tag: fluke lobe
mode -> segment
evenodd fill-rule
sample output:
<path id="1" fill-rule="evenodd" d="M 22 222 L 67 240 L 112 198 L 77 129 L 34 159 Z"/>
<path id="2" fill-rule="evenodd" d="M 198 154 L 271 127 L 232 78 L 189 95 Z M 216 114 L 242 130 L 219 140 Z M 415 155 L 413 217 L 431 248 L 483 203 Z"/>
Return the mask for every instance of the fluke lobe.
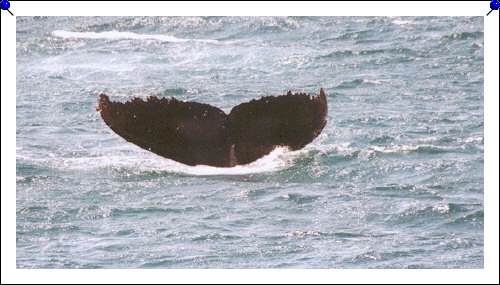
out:
<path id="1" fill-rule="evenodd" d="M 313 97 L 304 93 L 289 93 L 277 97 L 268 96 L 237 105 L 227 114 L 218 108 L 207 104 L 179 101 L 174 98 L 168 99 L 151 96 L 146 99 L 134 98 L 124 103 L 110 100 L 107 95 L 101 93 L 97 110 L 107 125 L 116 133 L 128 141 L 156 154 L 189 165 L 206 165 L 218 167 L 231 167 L 250 163 L 269 153 L 277 146 L 283 146 L 295 150 L 301 149 L 319 135 L 327 122 L 327 100 L 324 90 L 320 89 L 319 95 Z"/>

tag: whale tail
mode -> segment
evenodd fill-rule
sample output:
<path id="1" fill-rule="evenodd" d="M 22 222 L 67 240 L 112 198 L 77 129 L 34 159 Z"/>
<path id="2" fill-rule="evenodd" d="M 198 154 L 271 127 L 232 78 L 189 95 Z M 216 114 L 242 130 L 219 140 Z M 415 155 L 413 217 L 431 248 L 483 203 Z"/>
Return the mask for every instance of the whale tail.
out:
<path id="1" fill-rule="evenodd" d="M 169 99 L 150 96 L 145 100 L 134 98 L 124 103 L 112 101 L 104 94 L 100 95 L 98 109 L 105 123 L 116 133 L 128 141 L 161 156 L 192 166 L 200 164 L 221 167 L 229 167 L 250 163 L 269 153 L 277 146 L 284 146 L 294 150 L 301 149 L 319 135 L 327 122 L 327 102 L 324 90 L 320 89 L 319 95 L 314 97 L 303 93 L 288 93 L 279 97 L 268 96 L 237 105 L 227 114 L 218 108 L 207 104 L 179 101 L 174 98 Z"/>

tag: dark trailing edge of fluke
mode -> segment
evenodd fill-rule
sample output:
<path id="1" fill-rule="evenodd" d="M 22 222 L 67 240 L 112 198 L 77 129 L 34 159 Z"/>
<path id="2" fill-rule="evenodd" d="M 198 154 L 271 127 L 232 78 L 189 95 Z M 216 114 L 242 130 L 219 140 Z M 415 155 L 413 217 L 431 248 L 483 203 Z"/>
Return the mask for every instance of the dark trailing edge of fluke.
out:
<path id="1" fill-rule="evenodd" d="M 295 150 L 301 149 L 316 138 L 327 123 L 327 100 L 324 90 L 320 89 L 319 95 L 312 97 L 308 94 L 300 93 L 293 94 L 289 91 L 285 96 L 268 96 L 237 105 L 227 114 L 218 108 L 207 104 L 179 101 L 174 98 L 158 98 L 152 95 L 146 99 L 134 98 L 124 103 L 110 100 L 107 95 L 101 93 L 98 108 L 105 123 L 116 133 L 128 141 L 156 154 L 189 165 L 206 165 L 220 167 L 229 167 L 250 163 L 268 154 L 277 146 L 283 146 Z"/>

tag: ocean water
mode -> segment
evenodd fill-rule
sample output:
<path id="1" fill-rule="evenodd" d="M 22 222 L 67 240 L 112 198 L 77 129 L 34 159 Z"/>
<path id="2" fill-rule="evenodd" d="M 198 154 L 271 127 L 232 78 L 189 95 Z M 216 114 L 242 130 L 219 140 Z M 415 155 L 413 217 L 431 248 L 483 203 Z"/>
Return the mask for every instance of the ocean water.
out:
<path id="1" fill-rule="evenodd" d="M 483 17 L 72 17 L 17 17 L 16 172 L 16 263 L 18 268 L 483 268 L 484 228 Z M 126 141 L 107 128 L 96 110 L 98 95 L 103 92 L 115 100 L 125 101 L 133 97 L 160 96 L 211 104 L 227 111 L 237 104 L 268 95 L 279 95 L 289 91 L 316 94 L 321 86 L 327 91 L 329 107 L 328 122 L 320 137 L 301 151 L 291 152 L 282 148 L 249 165 L 231 168 L 191 167 L 157 156 Z"/>

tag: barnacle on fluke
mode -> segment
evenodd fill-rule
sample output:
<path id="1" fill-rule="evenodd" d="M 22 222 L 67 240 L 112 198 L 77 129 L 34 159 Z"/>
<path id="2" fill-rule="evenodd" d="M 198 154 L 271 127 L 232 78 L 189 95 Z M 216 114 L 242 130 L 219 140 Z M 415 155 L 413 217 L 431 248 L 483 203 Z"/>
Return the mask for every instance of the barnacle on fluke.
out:
<path id="1" fill-rule="evenodd" d="M 105 123 L 116 133 L 128 141 L 161 156 L 192 166 L 201 164 L 219 167 L 229 167 L 251 163 L 261 157 L 268 154 L 277 146 L 284 146 L 294 150 L 301 149 L 319 135 L 327 122 L 327 102 L 324 90 L 320 89 L 319 95 L 312 97 L 308 94 L 300 93 L 293 94 L 289 91 L 285 96 L 268 96 L 237 105 L 227 114 L 220 109 L 211 105 L 194 102 L 185 102 L 174 99 L 158 98 L 152 95 L 146 99 L 134 98 L 124 103 L 110 100 L 107 95 L 101 93 L 98 108 Z"/>

